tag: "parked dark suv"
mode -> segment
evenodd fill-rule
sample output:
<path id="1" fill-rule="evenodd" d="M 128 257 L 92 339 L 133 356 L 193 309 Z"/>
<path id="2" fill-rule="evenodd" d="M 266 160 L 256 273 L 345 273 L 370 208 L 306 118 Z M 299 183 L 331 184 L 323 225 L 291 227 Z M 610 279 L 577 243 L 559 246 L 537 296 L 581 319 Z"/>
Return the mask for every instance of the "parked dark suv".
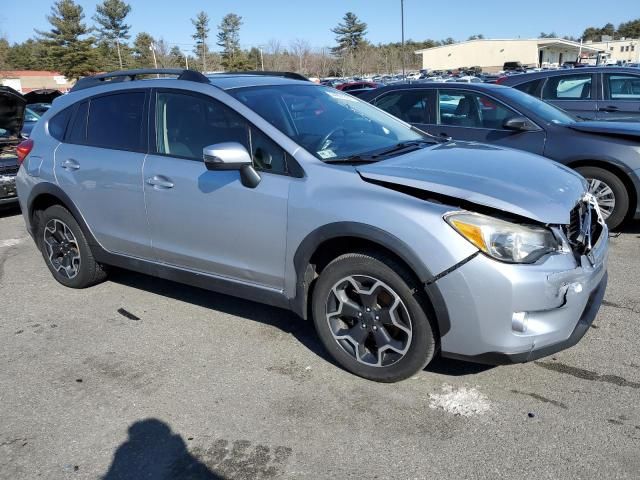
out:
<path id="1" fill-rule="evenodd" d="M 640 70 L 623 67 L 586 67 L 578 69 L 551 70 L 503 77 L 496 82 L 501 85 L 510 86 L 541 99 L 572 113 L 580 118 L 613 121 L 640 121 Z"/>

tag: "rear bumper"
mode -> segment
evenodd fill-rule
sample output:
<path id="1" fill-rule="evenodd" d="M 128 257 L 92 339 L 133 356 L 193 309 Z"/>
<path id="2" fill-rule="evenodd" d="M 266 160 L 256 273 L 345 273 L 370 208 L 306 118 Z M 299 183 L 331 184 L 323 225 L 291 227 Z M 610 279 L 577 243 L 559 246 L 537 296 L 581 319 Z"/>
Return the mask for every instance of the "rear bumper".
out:
<path id="1" fill-rule="evenodd" d="M 595 318 L 605 293 L 607 282 L 608 233 L 606 228 L 591 253 L 579 259 L 580 266 L 571 254 L 550 256 L 543 264 L 527 265 L 511 265 L 497 262 L 483 255 L 479 255 L 436 282 L 443 297 L 452 328 L 440 338 L 442 356 L 490 364 L 520 363 L 534 360 L 573 346 L 582 338 Z"/>

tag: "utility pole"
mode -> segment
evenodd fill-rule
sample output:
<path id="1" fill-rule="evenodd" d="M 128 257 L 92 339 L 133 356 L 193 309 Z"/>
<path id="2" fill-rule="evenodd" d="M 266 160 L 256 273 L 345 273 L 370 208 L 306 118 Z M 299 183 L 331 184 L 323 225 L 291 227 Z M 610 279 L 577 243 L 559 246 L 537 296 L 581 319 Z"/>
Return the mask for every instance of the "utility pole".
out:
<path id="1" fill-rule="evenodd" d="M 120 68 L 121 70 L 123 69 L 123 65 L 121 53 L 120 46 L 118 39 L 115 39 L 115 41 L 117 52 L 119 63 Z"/>
<path id="2" fill-rule="evenodd" d="M 404 22 L 404 0 L 400 0 L 401 6 L 401 38 L 402 60 L 402 70 L 403 80 L 406 80 L 406 64 L 405 45 Z"/>
<path id="3" fill-rule="evenodd" d="M 261 45 L 257 48 L 259 48 L 261 64 L 261 70 L 264 71 L 264 63 L 263 52 L 263 48 Z"/>
<path id="4" fill-rule="evenodd" d="M 149 47 L 152 53 L 154 64 L 154 68 L 157 69 L 158 67 L 157 60 L 155 52 L 155 47 L 154 43 L 151 43 Z"/>
<path id="5" fill-rule="evenodd" d="M 203 33 L 202 51 L 203 69 L 203 73 L 206 73 L 206 33 Z"/>

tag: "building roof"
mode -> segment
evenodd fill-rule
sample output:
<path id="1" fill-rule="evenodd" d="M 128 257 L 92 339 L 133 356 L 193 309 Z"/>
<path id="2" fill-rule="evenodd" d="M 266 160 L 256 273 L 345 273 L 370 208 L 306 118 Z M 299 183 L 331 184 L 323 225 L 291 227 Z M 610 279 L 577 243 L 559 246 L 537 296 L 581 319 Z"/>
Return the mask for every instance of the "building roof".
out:
<path id="1" fill-rule="evenodd" d="M 23 70 L 7 70 L 3 71 L 0 71 L 0 77 L 9 78 L 26 77 L 49 77 L 62 76 L 60 72 L 52 71 L 45 71 Z"/>
<path id="2" fill-rule="evenodd" d="M 493 42 L 536 42 L 540 46 L 545 46 L 558 45 L 580 49 L 597 52 L 599 49 L 591 47 L 586 44 L 564 39 L 562 38 L 545 38 L 525 39 L 521 39 L 476 39 L 428 48 L 415 51 L 416 55 L 427 51 L 472 43 Z"/>

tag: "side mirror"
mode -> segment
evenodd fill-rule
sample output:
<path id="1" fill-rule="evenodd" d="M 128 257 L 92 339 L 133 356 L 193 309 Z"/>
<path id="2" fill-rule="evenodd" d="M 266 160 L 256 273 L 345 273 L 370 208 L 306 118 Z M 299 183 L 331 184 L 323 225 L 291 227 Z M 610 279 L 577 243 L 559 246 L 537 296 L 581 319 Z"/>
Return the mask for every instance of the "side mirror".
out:
<path id="1" fill-rule="evenodd" d="M 235 142 L 226 142 L 203 147 L 203 157 L 205 165 L 208 170 L 239 170 L 242 184 L 247 187 L 254 188 L 260 183 L 261 178 L 258 172 L 254 169 L 251 157 L 246 149 L 242 144 Z"/>
<path id="2" fill-rule="evenodd" d="M 527 118 L 523 116 L 514 116 L 505 120 L 503 126 L 505 129 L 519 131 L 534 131 L 539 129 L 536 125 Z"/>

